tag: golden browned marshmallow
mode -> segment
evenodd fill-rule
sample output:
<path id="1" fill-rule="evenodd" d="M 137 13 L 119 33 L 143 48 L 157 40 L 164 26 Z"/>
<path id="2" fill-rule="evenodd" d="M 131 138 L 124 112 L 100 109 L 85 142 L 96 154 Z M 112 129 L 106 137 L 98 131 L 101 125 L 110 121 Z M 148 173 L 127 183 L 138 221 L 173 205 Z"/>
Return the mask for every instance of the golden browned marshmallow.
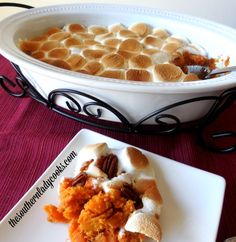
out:
<path id="1" fill-rule="evenodd" d="M 56 27 L 52 27 L 48 29 L 47 32 L 48 35 L 51 35 L 58 32 L 62 32 L 62 30 L 60 28 Z"/>
<path id="2" fill-rule="evenodd" d="M 182 38 L 177 36 L 172 35 L 168 37 L 165 41 L 168 43 L 178 43 L 182 45 L 180 46 L 182 46 L 188 43 L 189 42 L 186 38 Z"/>
<path id="3" fill-rule="evenodd" d="M 123 70 L 106 70 L 102 72 L 99 75 L 99 76 L 109 78 L 119 79 L 123 79 L 124 81 L 125 77 L 125 71 Z"/>
<path id="4" fill-rule="evenodd" d="M 149 34 L 150 30 L 150 27 L 145 23 L 135 23 L 137 24 L 133 24 L 132 27 L 131 25 L 129 29 L 134 32 L 138 35 L 142 37 L 144 37 Z"/>
<path id="5" fill-rule="evenodd" d="M 91 59 L 99 59 L 106 54 L 107 54 L 107 51 L 103 50 L 89 49 L 85 49 L 82 51 L 82 55 L 86 58 Z"/>
<path id="6" fill-rule="evenodd" d="M 140 42 L 138 40 L 134 39 L 128 39 L 124 40 L 121 44 L 120 43 L 119 50 L 131 52 L 135 52 L 137 53 L 142 51 L 142 46 Z"/>
<path id="7" fill-rule="evenodd" d="M 73 35 L 75 38 L 78 38 L 82 40 L 93 39 L 94 39 L 95 35 L 91 33 L 83 32 L 85 33 L 77 33 Z"/>
<path id="8" fill-rule="evenodd" d="M 151 66 L 152 65 L 152 61 L 150 57 L 146 55 L 145 55 L 140 54 L 130 58 L 129 61 L 129 67 L 134 68 L 147 68 Z"/>
<path id="9" fill-rule="evenodd" d="M 152 80 L 152 77 L 149 71 L 140 69 L 129 69 L 126 73 L 126 79 L 128 80 L 137 81 L 141 81 L 148 82 Z"/>
<path id="10" fill-rule="evenodd" d="M 162 81 L 173 82 L 182 81 L 185 75 L 181 69 L 181 68 L 176 66 L 173 64 L 158 64 L 154 66 L 154 74 L 158 80 Z"/>
<path id="11" fill-rule="evenodd" d="M 48 39 L 51 40 L 60 41 L 65 39 L 71 36 L 70 33 L 64 32 L 57 32 L 55 33 L 51 35 L 50 35 Z"/>
<path id="12" fill-rule="evenodd" d="M 48 39 L 48 35 L 46 34 L 44 35 L 43 35 L 30 39 L 33 41 L 46 41 Z"/>
<path id="13" fill-rule="evenodd" d="M 133 147 L 127 147 L 127 154 L 130 159 L 131 164 L 136 168 L 139 169 L 145 168 L 145 167 L 149 166 L 149 162 L 146 156 L 139 150 Z"/>
<path id="14" fill-rule="evenodd" d="M 111 46 L 101 44 L 97 44 L 92 47 L 95 49 L 104 50 L 110 52 L 116 51 L 116 48 L 115 48 Z"/>
<path id="15" fill-rule="evenodd" d="M 103 41 L 104 45 L 107 45 L 113 47 L 117 47 L 121 42 L 121 40 L 117 38 L 111 38 L 104 40 L 104 43 Z"/>
<path id="16" fill-rule="evenodd" d="M 92 75 L 96 75 L 97 74 L 103 70 L 103 68 L 102 64 L 97 61 L 90 61 L 86 63 L 81 70 L 81 71 L 85 71 L 84 73 Z"/>
<path id="17" fill-rule="evenodd" d="M 145 37 L 143 41 L 143 42 L 146 46 L 150 46 L 154 47 L 161 48 L 163 44 L 163 40 L 160 38 L 156 36 L 153 36 L 149 35 Z"/>
<path id="18" fill-rule="evenodd" d="M 170 35 L 165 29 L 161 29 L 155 28 L 157 29 L 153 29 L 152 35 L 154 35 L 164 40 L 165 39 L 169 37 Z"/>
<path id="19" fill-rule="evenodd" d="M 183 81 L 187 82 L 188 81 L 195 81 L 200 80 L 198 76 L 197 75 L 193 73 L 190 73 L 185 76 Z"/>
<path id="20" fill-rule="evenodd" d="M 125 58 L 125 60 L 127 60 L 131 58 L 132 57 L 137 55 L 137 53 L 135 52 L 128 51 L 118 50 L 117 53 Z"/>
<path id="21" fill-rule="evenodd" d="M 125 63 L 125 61 L 124 57 L 116 53 L 112 53 L 110 54 L 104 55 L 101 60 L 101 61 L 105 68 L 123 68 Z"/>
<path id="22" fill-rule="evenodd" d="M 51 58 L 63 59 L 67 58 L 70 52 L 67 48 L 55 48 L 48 52 L 48 57 Z"/>
<path id="23" fill-rule="evenodd" d="M 46 52 L 56 48 L 60 47 L 60 42 L 52 40 L 50 42 L 50 40 L 45 42 L 40 46 L 40 50 L 42 51 L 46 51 Z"/>
<path id="24" fill-rule="evenodd" d="M 104 34 L 108 32 L 108 29 L 106 27 L 97 25 L 92 25 L 88 27 L 88 32 L 93 34 L 96 35 Z"/>
<path id="25" fill-rule="evenodd" d="M 121 30 L 125 29 L 125 26 L 119 23 L 115 24 L 113 24 L 108 27 L 109 31 L 109 32 L 116 33 L 117 33 Z"/>
<path id="26" fill-rule="evenodd" d="M 57 67 L 64 69 L 71 70 L 71 67 L 70 66 L 66 61 L 58 59 L 59 60 L 53 60 L 51 64 Z"/>
<path id="27" fill-rule="evenodd" d="M 65 30 L 72 33 L 85 32 L 86 32 L 86 30 L 85 26 L 81 25 L 83 24 L 73 23 L 75 24 L 70 24 L 64 27 Z"/>
<path id="28" fill-rule="evenodd" d="M 106 39 L 114 37 L 113 33 L 104 33 L 106 34 L 101 34 L 96 36 L 95 39 L 96 41 L 100 41 L 100 42 Z"/>
<path id="29" fill-rule="evenodd" d="M 157 187 L 156 181 L 153 179 L 146 179 L 142 178 L 136 181 L 135 186 L 134 186 L 137 191 L 138 192 L 144 196 L 149 198 L 154 201 L 160 206 L 163 204 L 163 200 L 160 193 L 159 189 Z"/>
<path id="30" fill-rule="evenodd" d="M 83 44 L 89 46 L 100 44 L 101 43 L 92 39 L 85 39 L 84 41 L 83 39 Z"/>
<path id="31" fill-rule="evenodd" d="M 39 60 L 44 62 L 48 64 L 51 64 L 52 65 L 55 60 L 56 59 L 52 59 L 44 57 L 44 58 L 39 59 Z"/>
<path id="32" fill-rule="evenodd" d="M 70 37 L 66 39 L 63 41 L 63 44 L 67 47 L 78 45 L 82 44 L 81 40 L 73 37 Z"/>
<path id="33" fill-rule="evenodd" d="M 87 62 L 81 55 L 75 54 L 73 54 L 69 56 L 66 60 L 67 63 L 71 66 L 73 70 L 77 70 L 82 68 L 86 63 Z"/>
<path id="34" fill-rule="evenodd" d="M 137 232 L 145 235 L 150 238 L 151 238 L 157 242 L 160 242 L 162 236 L 161 229 L 158 219 L 153 215 L 151 214 L 139 212 L 135 213 L 134 213 L 129 217 L 127 222 L 125 226 L 125 230 L 132 232 Z"/>
<path id="35" fill-rule="evenodd" d="M 117 35 L 120 37 L 127 38 L 138 38 L 139 36 L 137 34 L 130 30 L 126 29 L 123 29 L 119 31 Z"/>
<path id="36" fill-rule="evenodd" d="M 23 42 L 23 40 L 19 42 L 19 46 L 22 51 L 28 53 L 28 52 L 32 52 L 38 50 L 40 48 L 41 44 L 42 43 L 38 41 L 24 40 Z"/>
<path id="37" fill-rule="evenodd" d="M 34 58 L 39 59 L 43 59 L 45 56 L 45 52 L 41 51 L 36 51 L 34 52 L 30 55 Z"/>
<path id="38" fill-rule="evenodd" d="M 161 50 L 163 51 L 171 54 L 176 51 L 181 47 L 182 47 L 182 43 L 176 42 L 169 42 L 171 43 L 166 43 L 162 46 Z"/>
<path id="39" fill-rule="evenodd" d="M 143 49 L 142 52 L 144 54 L 151 56 L 155 54 L 160 52 L 160 50 L 156 48 L 149 48 L 147 49 Z"/>

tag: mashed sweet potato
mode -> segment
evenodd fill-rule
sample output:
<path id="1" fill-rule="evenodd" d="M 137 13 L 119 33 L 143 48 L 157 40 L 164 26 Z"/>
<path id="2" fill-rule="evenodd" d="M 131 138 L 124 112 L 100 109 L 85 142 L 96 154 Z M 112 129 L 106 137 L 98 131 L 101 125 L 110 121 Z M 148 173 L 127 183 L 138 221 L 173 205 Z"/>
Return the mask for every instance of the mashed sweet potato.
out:
<path id="1" fill-rule="evenodd" d="M 92 177 L 88 177 L 84 186 L 79 185 L 73 186 L 73 179 L 66 178 L 60 185 L 60 205 L 57 207 L 53 205 L 46 205 L 44 209 L 47 213 L 49 222 L 57 222 L 70 223 L 69 234 L 71 242 L 87 242 L 91 241 L 98 242 L 138 242 L 142 241 L 144 236 L 137 233 L 133 233 L 122 230 L 130 214 L 135 210 L 134 201 L 126 199 L 118 189 L 111 189 L 108 193 L 104 193 L 101 189 L 94 186 Z"/>

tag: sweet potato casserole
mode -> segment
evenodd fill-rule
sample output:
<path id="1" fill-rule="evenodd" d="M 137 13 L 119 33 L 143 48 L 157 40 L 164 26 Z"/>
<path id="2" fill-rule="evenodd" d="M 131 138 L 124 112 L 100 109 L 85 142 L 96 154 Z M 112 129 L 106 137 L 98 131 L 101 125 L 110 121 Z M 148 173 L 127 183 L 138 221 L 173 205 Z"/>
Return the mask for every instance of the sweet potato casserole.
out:
<path id="1" fill-rule="evenodd" d="M 67 24 L 61 28 L 54 26 L 41 35 L 31 39 L 24 39 L 19 40 L 19 48 L 24 52 L 32 57 L 55 66 L 70 70 L 87 74 L 110 78 L 135 81 L 152 82 L 166 81 L 171 82 L 199 80 L 198 76 L 192 73 L 187 73 L 186 65 L 197 65 L 208 66 L 213 70 L 215 67 L 215 59 L 208 58 L 205 50 L 201 47 L 192 43 L 187 39 L 179 36 L 173 35 L 166 30 L 152 27 L 145 23 L 140 22 L 127 27 L 121 24 L 114 24 L 107 27 L 95 25 L 85 26 L 78 23 Z"/>

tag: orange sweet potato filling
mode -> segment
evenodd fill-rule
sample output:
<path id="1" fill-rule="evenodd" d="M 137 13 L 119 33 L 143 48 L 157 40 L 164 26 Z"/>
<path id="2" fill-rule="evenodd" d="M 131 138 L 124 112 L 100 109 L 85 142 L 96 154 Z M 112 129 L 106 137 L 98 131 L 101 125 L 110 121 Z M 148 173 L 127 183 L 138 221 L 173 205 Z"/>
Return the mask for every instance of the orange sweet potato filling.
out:
<path id="1" fill-rule="evenodd" d="M 123 197 L 122 196 L 120 190 L 112 189 L 108 193 L 104 193 L 100 188 L 94 188 L 92 180 L 93 178 L 89 177 L 84 186 L 76 185 L 78 186 L 72 186 L 72 179 L 67 178 L 61 183 L 60 190 L 60 205 L 57 207 L 53 205 L 46 205 L 44 209 L 47 213 L 49 222 L 59 222 L 70 223 L 69 234 L 71 242 L 88 242 L 92 241 L 96 242 L 138 242 L 143 241 L 144 236 L 140 234 L 123 231 L 121 236 L 119 230 L 123 228 L 129 216 L 135 209 L 134 202 Z"/>
<path id="2" fill-rule="evenodd" d="M 184 72 L 187 72 L 187 69 L 186 69 L 188 65 L 194 65 L 207 66 L 211 69 L 215 69 L 216 67 L 215 59 L 211 58 L 209 59 L 206 57 L 199 55 L 192 54 L 188 52 L 184 52 L 184 53 L 180 55 L 173 60 L 173 64 L 174 64 L 177 66 L 181 67 Z"/>

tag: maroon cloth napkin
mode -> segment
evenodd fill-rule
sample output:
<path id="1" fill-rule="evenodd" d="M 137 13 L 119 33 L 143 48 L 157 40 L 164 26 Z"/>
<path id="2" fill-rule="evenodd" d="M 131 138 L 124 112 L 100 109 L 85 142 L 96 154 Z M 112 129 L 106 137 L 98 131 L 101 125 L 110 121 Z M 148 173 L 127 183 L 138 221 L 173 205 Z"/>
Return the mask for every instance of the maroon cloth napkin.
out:
<path id="1" fill-rule="evenodd" d="M 0 87 L 0 219 L 2 219 L 6 214 L 28 190 L 74 136 L 83 128 L 87 128 L 138 147 L 204 170 L 223 176 L 226 180 L 226 190 L 221 220 L 219 228 L 217 241 L 222 242 L 225 238 L 236 235 L 236 152 L 225 154 L 214 153 L 207 150 L 198 144 L 197 139 L 197 133 L 192 131 L 166 135 L 145 135 L 120 133 L 92 127 L 66 118 L 48 109 L 48 108 L 31 98 L 16 98 L 9 95 Z M 223 130 L 235 128 L 236 114 L 236 102 L 216 121 L 212 128 L 219 131 Z M 4 58 L 0 56 L 0 75 L 5 75 L 10 78 L 14 78 L 14 71 L 8 62 Z"/>

